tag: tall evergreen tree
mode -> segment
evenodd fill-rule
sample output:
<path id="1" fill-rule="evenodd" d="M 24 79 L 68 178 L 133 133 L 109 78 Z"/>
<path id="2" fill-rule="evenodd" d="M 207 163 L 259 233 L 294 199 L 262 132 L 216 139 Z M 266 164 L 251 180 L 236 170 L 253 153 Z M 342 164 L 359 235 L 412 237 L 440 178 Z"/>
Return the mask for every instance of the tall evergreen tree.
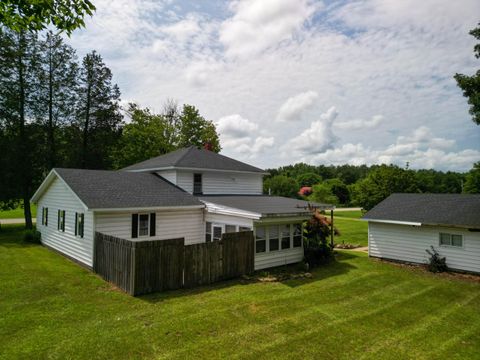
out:
<path id="1" fill-rule="evenodd" d="M 112 83 L 112 74 L 110 70 L 104 63 L 100 55 L 94 51 L 84 57 L 80 71 L 78 91 L 77 124 L 79 133 L 73 133 L 73 137 L 82 139 L 79 147 L 80 151 L 78 158 L 79 166 L 83 168 L 107 168 L 111 166 L 111 159 L 110 154 L 114 146 L 120 135 L 120 126 L 123 118 L 120 112 L 120 91 L 117 85 Z"/>
<path id="2" fill-rule="evenodd" d="M 74 112 L 77 96 L 76 88 L 77 84 L 78 68 L 75 50 L 64 42 L 61 36 L 48 32 L 44 40 L 40 42 L 41 58 L 40 66 L 38 66 L 40 84 L 40 89 L 38 101 L 45 105 L 40 107 L 37 117 L 40 122 L 44 127 L 46 136 L 46 167 L 48 170 L 64 162 L 58 159 L 58 151 L 60 132 L 60 128 L 73 122 L 74 118 Z"/>
<path id="3" fill-rule="evenodd" d="M 35 147 L 35 138 L 31 136 L 34 129 L 31 125 L 31 120 L 38 104 L 34 101 L 38 87 L 38 83 L 34 70 L 38 63 L 38 44 L 36 35 L 24 32 L 16 33 L 0 27 L 0 122 L 3 129 L 3 142 L 8 144 L 8 151 L 2 154 L 3 164 L 2 172 L 6 173 L 4 180 L 6 187 L 0 190 L 3 194 L 12 198 L 19 198 L 23 200 L 26 228 L 32 228 L 32 220 L 29 201 L 34 187 L 35 173 L 38 167 L 33 158 L 37 152 L 31 150 Z"/>

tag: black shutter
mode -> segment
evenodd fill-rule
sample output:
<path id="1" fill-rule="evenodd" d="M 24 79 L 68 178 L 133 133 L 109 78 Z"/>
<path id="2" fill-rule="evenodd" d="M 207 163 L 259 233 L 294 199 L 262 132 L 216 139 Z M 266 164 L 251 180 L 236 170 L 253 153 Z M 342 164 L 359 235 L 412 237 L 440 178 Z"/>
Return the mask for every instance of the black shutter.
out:
<path id="1" fill-rule="evenodd" d="M 138 236 L 138 214 L 132 214 L 132 230 L 131 237 L 133 238 L 137 238 Z"/>
<path id="2" fill-rule="evenodd" d="M 80 219 L 81 223 L 80 230 L 80 235 L 83 239 L 84 235 L 84 213 L 83 213 L 81 214 L 80 215 Z"/>
<path id="3" fill-rule="evenodd" d="M 48 226 L 48 208 L 46 208 L 45 211 L 45 226 Z"/>
<path id="4" fill-rule="evenodd" d="M 75 213 L 75 236 L 79 235 L 78 234 L 77 223 L 78 225 L 78 213 Z"/>
<path id="5" fill-rule="evenodd" d="M 57 230 L 60 230 L 60 222 L 61 210 L 58 210 L 57 219 Z"/>
<path id="6" fill-rule="evenodd" d="M 150 216 L 150 236 L 155 236 L 156 234 L 156 215 L 155 213 L 151 213 Z"/>
<path id="7" fill-rule="evenodd" d="M 65 229 L 66 216 L 66 212 L 64 209 L 63 211 L 62 214 L 63 212 L 62 221 L 63 219 L 62 224 L 62 230 L 64 233 Z"/>

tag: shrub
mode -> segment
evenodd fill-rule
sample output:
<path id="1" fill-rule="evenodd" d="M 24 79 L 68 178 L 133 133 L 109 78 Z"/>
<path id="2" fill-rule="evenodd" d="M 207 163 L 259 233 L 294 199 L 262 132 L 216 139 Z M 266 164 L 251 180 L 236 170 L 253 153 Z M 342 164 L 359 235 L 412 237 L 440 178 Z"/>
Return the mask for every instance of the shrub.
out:
<path id="1" fill-rule="evenodd" d="M 25 232 L 23 240 L 28 243 L 41 244 L 41 233 L 35 230 L 29 230 Z"/>
<path id="2" fill-rule="evenodd" d="M 304 253 L 305 261 L 308 265 L 309 268 L 327 263 L 333 259 L 333 249 L 328 241 L 330 234 L 330 224 L 327 218 L 316 212 L 309 221 L 306 222 L 304 228 Z"/>
<path id="3" fill-rule="evenodd" d="M 427 249 L 426 248 L 426 252 L 430 255 L 430 257 L 428 265 L 428 270 L 434 273 L 448 271 L 448 268 L 446 264 L 446 259 L 445 257 L 441 257 L 439 253 L 437 252 L 433 246 L 431 246 L 431 251 Z"/>

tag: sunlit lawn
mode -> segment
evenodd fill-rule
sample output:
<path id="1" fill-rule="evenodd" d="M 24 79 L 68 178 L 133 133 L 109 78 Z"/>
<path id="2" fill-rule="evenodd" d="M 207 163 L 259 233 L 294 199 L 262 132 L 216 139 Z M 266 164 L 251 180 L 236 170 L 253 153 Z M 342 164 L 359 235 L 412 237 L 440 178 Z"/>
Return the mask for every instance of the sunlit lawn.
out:
<path id="1" fill-rule="evenodd" d="M 335 236 L 335 243 L 345 243 L 362 246 L 368 246 L 368 223 L 360 219 L 362 215 L 361 211 L 338 211 L 334 213 L 334 226 L 340 231 L 340 236 Z"/>
<path id="2" fill-rule="evenodd" d="M 16 209 L 3 211 L 0 210 L 0 219 L 7 219 L 20 218 L 24 218 L 24 211 L 23 207 L 18 206 Z M 32 218 L 35 218 L 36 214 L 36 207 L 33 203 L 31 206 Z"/>
<path id="3" fill-rule="evenodd" d="M 0 359 L 171 359 L 279 358 L 298 359 L 475 359 L 480 357 L 480 284 L 470 281 L 456 280 L 372 260 L 362 253 L 341 252 L 336 262 L 313 271 L 313 278 L 271 283 L 232 281 L 195 289 L 175 291 L 136 298 L 131 297 L 115 289 L 90 272 L 41 246 L 22 244 L 20 227 L 4 226 L 0 239 Z"/>

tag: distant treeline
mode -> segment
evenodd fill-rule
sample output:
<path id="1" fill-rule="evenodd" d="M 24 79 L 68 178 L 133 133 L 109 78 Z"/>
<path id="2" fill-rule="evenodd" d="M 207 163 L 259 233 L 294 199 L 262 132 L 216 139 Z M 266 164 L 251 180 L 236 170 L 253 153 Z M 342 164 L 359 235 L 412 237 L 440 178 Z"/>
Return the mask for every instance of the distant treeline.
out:
<path id="1" fill-rule="evenodd" d="M 342 206 L 359 206 L 369 209 L 394 192 L 425 193 L 480 193 L 480 161 L 473 166 L 472 170 L 467 173 L 448 171 L 444 172 L 431 169 L 425 169 L 415 170 L 394 165 L 362 165 L 358 166 L 350 165 L 321 165 L 315 166 L 302 163 L 266 170 L 271 174 L 264 179 L 264 192 L 275 195 L 304 198 L 313 201 L 331 203 Z M 310 192 L 307 188 L 300 192 L 302 187 L 311 187 Z"/>

